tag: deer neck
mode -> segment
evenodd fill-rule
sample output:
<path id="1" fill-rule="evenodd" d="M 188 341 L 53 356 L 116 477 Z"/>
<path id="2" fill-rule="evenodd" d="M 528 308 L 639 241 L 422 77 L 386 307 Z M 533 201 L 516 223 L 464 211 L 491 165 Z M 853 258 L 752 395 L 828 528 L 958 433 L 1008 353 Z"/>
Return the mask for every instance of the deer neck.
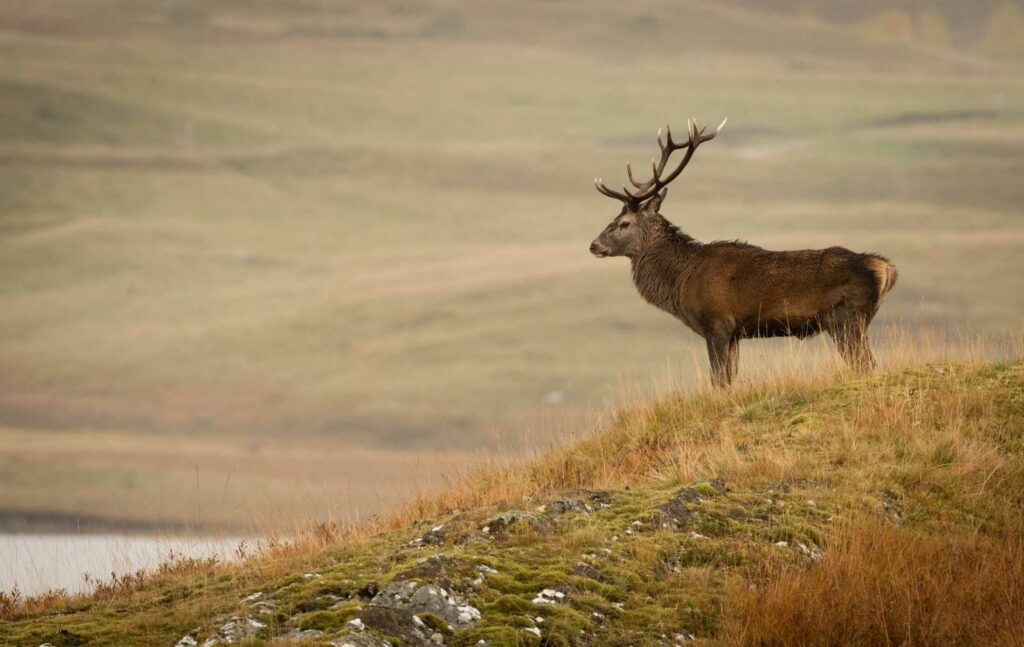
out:
<path id="1" fill-rule="evenodd" d="M 647 302 L 678 317 L 681 310 L 681 287 L 689 278 L 692 257 L 701 246 L 699 242 L 684 233 L 665 219 L 660 217 L 658 224 L 641 252 L 631 257 L 633 281 L 637 289 Z"/>

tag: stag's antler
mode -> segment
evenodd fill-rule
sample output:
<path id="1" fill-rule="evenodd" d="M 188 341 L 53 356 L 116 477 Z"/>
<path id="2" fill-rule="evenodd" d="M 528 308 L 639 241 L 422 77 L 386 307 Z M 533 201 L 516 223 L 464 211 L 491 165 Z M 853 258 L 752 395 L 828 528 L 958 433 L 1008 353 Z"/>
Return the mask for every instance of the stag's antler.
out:
<path id="1" fill-rule="evenodd" d="M 715 131 L 704 135 L 706 125 L 698 130 L 695 120 L 691 118 L 688 122 L 688 141 L 680 145 L 673 141 L 670 128 L 666 126 L 666 142 L 662 141 L 661 130 L 658 131 L 657 142 L 661 151 L 661 159 L 657 162 L 652 158 L 652 167 L 653 177 L 645 182 L 639 182 L 634 179 L 631 166 L 627 163 L 627 174 L 632 185 L 638 190 L 635 194 L 623 185 L 622 193 L 608 188 L 600 178 L 595 178 L 595 186 L 602 194 L 619 200 L 630 206 L 635 206 L 652 197 L 677 177 L 687 165 L 699 145 L 716 137 L 726 123 L 727 117 Z M 687 149 L 679 165 L 664 178 L 662 175 L 672 153 L 683 148 Z"/>

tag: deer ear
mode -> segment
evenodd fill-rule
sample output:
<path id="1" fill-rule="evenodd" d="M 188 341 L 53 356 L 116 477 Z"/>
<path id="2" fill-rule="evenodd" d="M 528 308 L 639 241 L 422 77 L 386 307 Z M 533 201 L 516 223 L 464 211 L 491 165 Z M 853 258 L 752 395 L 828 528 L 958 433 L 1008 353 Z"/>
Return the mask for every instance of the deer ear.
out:
<path id="1" fill-rule="evenodd" d="M 658 214 L 660 207 L 667 195 L 667 187 L 642 205 L 642 211 L 650 215 Z"/>

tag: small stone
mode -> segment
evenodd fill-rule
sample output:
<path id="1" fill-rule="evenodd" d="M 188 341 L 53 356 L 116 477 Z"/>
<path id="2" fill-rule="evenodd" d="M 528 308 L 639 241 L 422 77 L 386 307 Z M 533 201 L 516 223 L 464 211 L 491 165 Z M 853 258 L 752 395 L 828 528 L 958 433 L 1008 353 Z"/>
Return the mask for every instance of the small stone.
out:
<path id="1" fill-rule="evenodd" d="M 262 600 L 252 606 L 252 612 L 259 614 L 271 614 L 277 609 L 277 603 L 269 600 Z"/>
<path id="2" fill-rule="evenodd" d="M 478 621 L 482 616 L 482 612 L 478 609 L 470 605 L 464 605 L 456 607 L 459 614 L 459 622 L 463 624 Z"/>
<path id="3" fill-rule="evenodd" d="M 301 641 L 322 638 L 324 634 L 323 630 L 313 629 L 302 630 L 298 629 L 294 629 L 285 636 L 292 640 Z"/>
<path id="4" fill-rule="evenodd" d="M 444 635 L 439 632 L 434 632 L 430 638 L 433 643 L 438 644 L 443 644 L 444 640 Z"/>
<path id="5" fill-rule="evenodd" d="M 194 647 L 198 645 L 197 640 L 190 635 L 185 635 L 176 643 L 175 647 Z M 45 645 L 49 645 L 49 642 L 44 644 L 39 647 L 45 647 Z"/>
<path id="6" fill-rule="evenodd" d="M 541 635 L 541 630 L 535 627 L 530 627 L 528 628 L 524 628 L 523 631 L 530 633 L 538 637 L 542 636 Z"/>
<path id="7" fill-rule="evenodd" d="M 815 507 L 817 503 L 813 500 L 809 499 L 805 501 L 805 505 L 809 507 Z"/>
<path id="8" fill-rule="evenodd" d="M 304 579 L 308 581 L 311 580 L 316 579 L 321 577 L 322 576 L 318 573 L 305 573 L 303 576 Z"/>
<path id="9" fill-rule="evenodd" d="M 242 602 L 255 602 L 261 600 L 265 594 L 261 591 L 257 591 L 244 598 Z"/>
<path id="10" fill-rule="evenodd" d="M 412 617 L 412 621 L 414 625 L 421 628 L 426 627 L 426 625 L 419 616 L 414 614 Z"/>
<path id="11" fill-rule="evenodd" d="M 362 631 L 366 628 L 362 620 L 358 618 L 350 620 L 347 624 L 351 627 L 358 631 Z"/>
<path id="12" fill-rule="evenodd" d="M 693 531 L 689 533 L 689 537 L 693 539 L 700 540 L 704 540 L 708 539 L 708 537 L 695 531 Z"/>
<path id="13" fill-rule="evenodd" d="M 538 616 L 534 617 L 534 622 L 538 624 L 542 624 L 546 621 L 545 620 L 542 616 Z"/>
<path id="14" fill-rule="evenodd" d="M 785 548 L 789 545 L 787 541 L 782 540 L 782 541 L 775 542 L 774 546 L 781 548 Z"/>

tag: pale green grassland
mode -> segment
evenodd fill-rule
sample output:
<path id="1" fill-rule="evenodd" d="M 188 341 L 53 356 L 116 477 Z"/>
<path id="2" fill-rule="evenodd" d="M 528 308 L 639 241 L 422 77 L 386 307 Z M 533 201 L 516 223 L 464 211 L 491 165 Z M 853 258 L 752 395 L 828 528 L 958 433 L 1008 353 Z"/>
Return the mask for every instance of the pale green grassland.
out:
<path id="1" fill-rule="evenodd" d="M 704 3 L 388 3 L 335 5 L 255 3 L 13 2 L 0 9 L 0 421 L 7 439 L 32 430 L 135 439 L 124 464 L 19 451 L 11 440 L 0 455 L 0 512 L 27 503 L 33 510 L 181 521 L 194 517 L 154 505 L 154 474 L 145 456 L 170 452 L 168 489 L 202 494 L 189 452 L 212 442 L 235 448 L 231 459 L 199 466 L 200 482 L 230 483 L 240 498 L 269 488 L 279 508 L 318 490 L 308 507 L 356 496 L 367 509 L 413 488 L 407 452 L 443 451 L 446 465 L 469 462 L 466 451 L 544 439 L 607 404 L 625 383 L 645 385 L 666 370 L 687 389 L 704 379 L 700 340 L 634 295 L 626 262 L 593 260 L 586 246 L 617 210 L 589 184 L 595 175 L 620 181 L 626 159 L 645 166 L 657 126 L 672 122 L 681 133 L 687 116 L 730 123 L 671 190 L 663 213 L 701 240 L 739 237 L 774 249 L 839 245 L 892 257 L 901 275 L 875 326 L 976 331 L 999 343 L 1020 331 L 1024 235 L 1024 77 L 1018 64 L 892 41 L 848 28 Z M 279 448 L 309 442 L 319 456 L 268 462 L 278 481 L 239 483 L 252 446 Z M 376 481 L 350 488 L 348 453 L 370 449 L 400 454 L 377 462 Z M 778 344 L 758 341 L 745 346 L 745 358 Z M 338 469 L 325 476 L 317 466 L 338 455 Z M 553 392 L 565 393 L 562 404 L 543 404 Z"/>

